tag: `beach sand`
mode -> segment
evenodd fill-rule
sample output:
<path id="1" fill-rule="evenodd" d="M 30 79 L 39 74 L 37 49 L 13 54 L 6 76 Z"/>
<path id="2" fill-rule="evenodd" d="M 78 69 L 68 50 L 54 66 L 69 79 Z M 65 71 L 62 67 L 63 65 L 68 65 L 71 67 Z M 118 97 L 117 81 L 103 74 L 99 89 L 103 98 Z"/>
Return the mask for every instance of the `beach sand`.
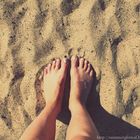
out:
<path id="1" fill-rule="evenodd" d="M 114 124 L 109 122 L 109 118 L 104 121 L 109 123 L 104 125 L 104 122 L 99 120 L 104 120 L 104 115 L 99 115 L 95 120 L 99 129 L 101 134 L 121 135 L 121 132 L 115 134 L 115 131 L 121 130 L 121 124 L 130 127 L 132 132 L 137 132 L 140 127 L 140 45 L 140 0 L 0 0 L 0 140 L 17 140 L 32 121 L 44 106 L 44 100 L 39 86 L 38 77 L 42 67 L 49 63 L 52 58 L 61 58 L 65 56 L 70 57 L 74 55 L 82 56 L 89 60 L 93 66 L 96 72 L 96 79 L 97 81 L 96 90 L 100 98 L 100 104 L 104 111 L 116 121 L 123 120 L 119 123 L 120 129 Z M 56 139 L 61 140 L 65 139 L 67 125 L 57 120 L 57 134 Z M 115 130 L 109 133 L 110 128 Z M 97 109 L 93 105 L 91 108 Z M 115 128 L 111 128 L 113 124 Z M 130 134 L 127 130 L 126 133 Z"/>

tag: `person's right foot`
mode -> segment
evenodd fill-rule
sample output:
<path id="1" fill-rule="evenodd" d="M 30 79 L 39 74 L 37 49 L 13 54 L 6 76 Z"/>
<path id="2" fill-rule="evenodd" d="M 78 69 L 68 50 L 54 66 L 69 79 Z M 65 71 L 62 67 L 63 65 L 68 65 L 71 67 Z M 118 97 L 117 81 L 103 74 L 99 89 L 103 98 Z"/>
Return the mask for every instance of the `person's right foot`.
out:
<path id="1" fill-rule="evenodd" d="M 72 110 L 76 109 L 76 105 L 78 104 L 82 105 L 86 105 L 85 104 L 87 100 L 87 98 L 91 89 L 92 84 L 93 80 L 93 76 L 94 72 L 92 67 L 90 63 L 86 60 L 83 58 L 78 58 L 77 56 L 73 56 L 71 60 L 71 69 L 70 73 L 71 77 L 71 87 L 70 92 L 69 105 L 69 109 Z"/>

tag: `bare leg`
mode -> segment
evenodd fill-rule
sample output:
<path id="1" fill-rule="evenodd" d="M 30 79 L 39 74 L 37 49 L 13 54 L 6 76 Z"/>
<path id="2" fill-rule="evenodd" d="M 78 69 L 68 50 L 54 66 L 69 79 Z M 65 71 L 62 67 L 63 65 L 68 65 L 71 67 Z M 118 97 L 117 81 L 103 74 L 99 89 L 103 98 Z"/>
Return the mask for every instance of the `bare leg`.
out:
<path id="1" fill-rule="evenodd" d="M 54 140 L 55 138 L 55 132 L 56 122 L 56 118 L 61 109 L 61 105 L 63 94 L 65 81 L 66 77 L 67 69 L 67 63 L 65 58 L 62 62 L 60 59 L 56 59 L 58 60 L 53 61 L 51 65 L 50 63 L 44 70 L 43 83 L 44 91 L 46 95 L 46 106 L 40 114 L 29 126 L 25 131 L 23 135 L 21 136 L 20 140 Z"/>
<path id="2" fill-rule="evenodd" d="M 73 55 L 71 62 L 71 87 L 69 103 L 69 108 L 71 112 L 72 117 L 67 131 L 67 140 L 96 140 L 97 138 L 98 133 L 96 128 L 87 111 L 85 105 L 89 92 L 90 92 L 93 80 L 93 71 L 91 66 L 89 63 L 89 62 L 82 58 L 74 57 Z"/>

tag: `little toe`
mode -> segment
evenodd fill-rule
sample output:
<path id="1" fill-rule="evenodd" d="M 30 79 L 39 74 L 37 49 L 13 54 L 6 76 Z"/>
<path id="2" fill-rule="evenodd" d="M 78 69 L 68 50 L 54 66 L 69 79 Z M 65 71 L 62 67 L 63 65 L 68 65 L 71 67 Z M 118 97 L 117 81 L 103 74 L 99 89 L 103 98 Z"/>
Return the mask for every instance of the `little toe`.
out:
<path id="1" fill-rule="evenodd" d="M 82 68 L 84 67 L 84 58 L 80 58 L 79 63 L 79 67 Z"/>
<path id="2" fill-rule="evenodd" d="M 84 70 L 86 71 L 88 67 L 88 61 L 86 59 L 84 62 Z"/>
<path id="3" fill-rule="evenodd" d="M 51 69 L 54 70 L 56 65 L 56 61 L 54 60 L 53 60 Z"/>
<path id="4" fill-rule="evenodd" d="M 38 78 L 39 81 L 42 81 L 45 74 L 46 76 L 47 72 L 47 67 L 45 67 L 44 70 L 43 69 Z"/>
<path id="5" fill-rule="evenodd" d="M 91 64 L 88 64 L 88 66 L 86 72 L 89 73 L 90 73 L 91 69 Z"/>
<path id="6" fill-rule="evenodd" d="M 60 59 L 56 59 L 55 69 L 57 70 L 60 69 L 61 65 L 61 60 Z"/>
<path id="7" fill-rule="evenodd" d="M 93 73 L 94 73 L 92 69 L 90 72 L 90 77 L 93 77 Z"/>
<path id="8" fill-rule="evenodd" d="M 71 66 L 73 67 L 77 67 L 78 65 L 78 57 L 76 56 L 72 56 L 71 61 Z"/>

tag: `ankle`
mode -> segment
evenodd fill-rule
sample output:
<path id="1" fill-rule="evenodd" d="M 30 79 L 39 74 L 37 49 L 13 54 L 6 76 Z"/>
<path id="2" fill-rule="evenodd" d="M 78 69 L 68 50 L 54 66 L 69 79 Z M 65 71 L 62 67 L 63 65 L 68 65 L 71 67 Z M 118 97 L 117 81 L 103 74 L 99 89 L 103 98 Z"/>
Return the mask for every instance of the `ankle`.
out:
<path id="1" fill-rule="evenodd" d="M 81 110 L 86 109 L 85 104 L 84 105 L 81 101 L 77 100 L 73 100 L 73 101 L 69 103 L 69 109 L 71 113 L 71 114 L 79 112 Z"/>
<path id="2" fill-rule="evenodd" d="M 51 114 L 56 114 L 56 116 L 60 113 L 61 109 L 61 104 L 55 103 L 57 102 L 53 103 L 47 102 L 45 108 L 44 109 L 49 111 L 47 112 L 53 113 Z"/>

